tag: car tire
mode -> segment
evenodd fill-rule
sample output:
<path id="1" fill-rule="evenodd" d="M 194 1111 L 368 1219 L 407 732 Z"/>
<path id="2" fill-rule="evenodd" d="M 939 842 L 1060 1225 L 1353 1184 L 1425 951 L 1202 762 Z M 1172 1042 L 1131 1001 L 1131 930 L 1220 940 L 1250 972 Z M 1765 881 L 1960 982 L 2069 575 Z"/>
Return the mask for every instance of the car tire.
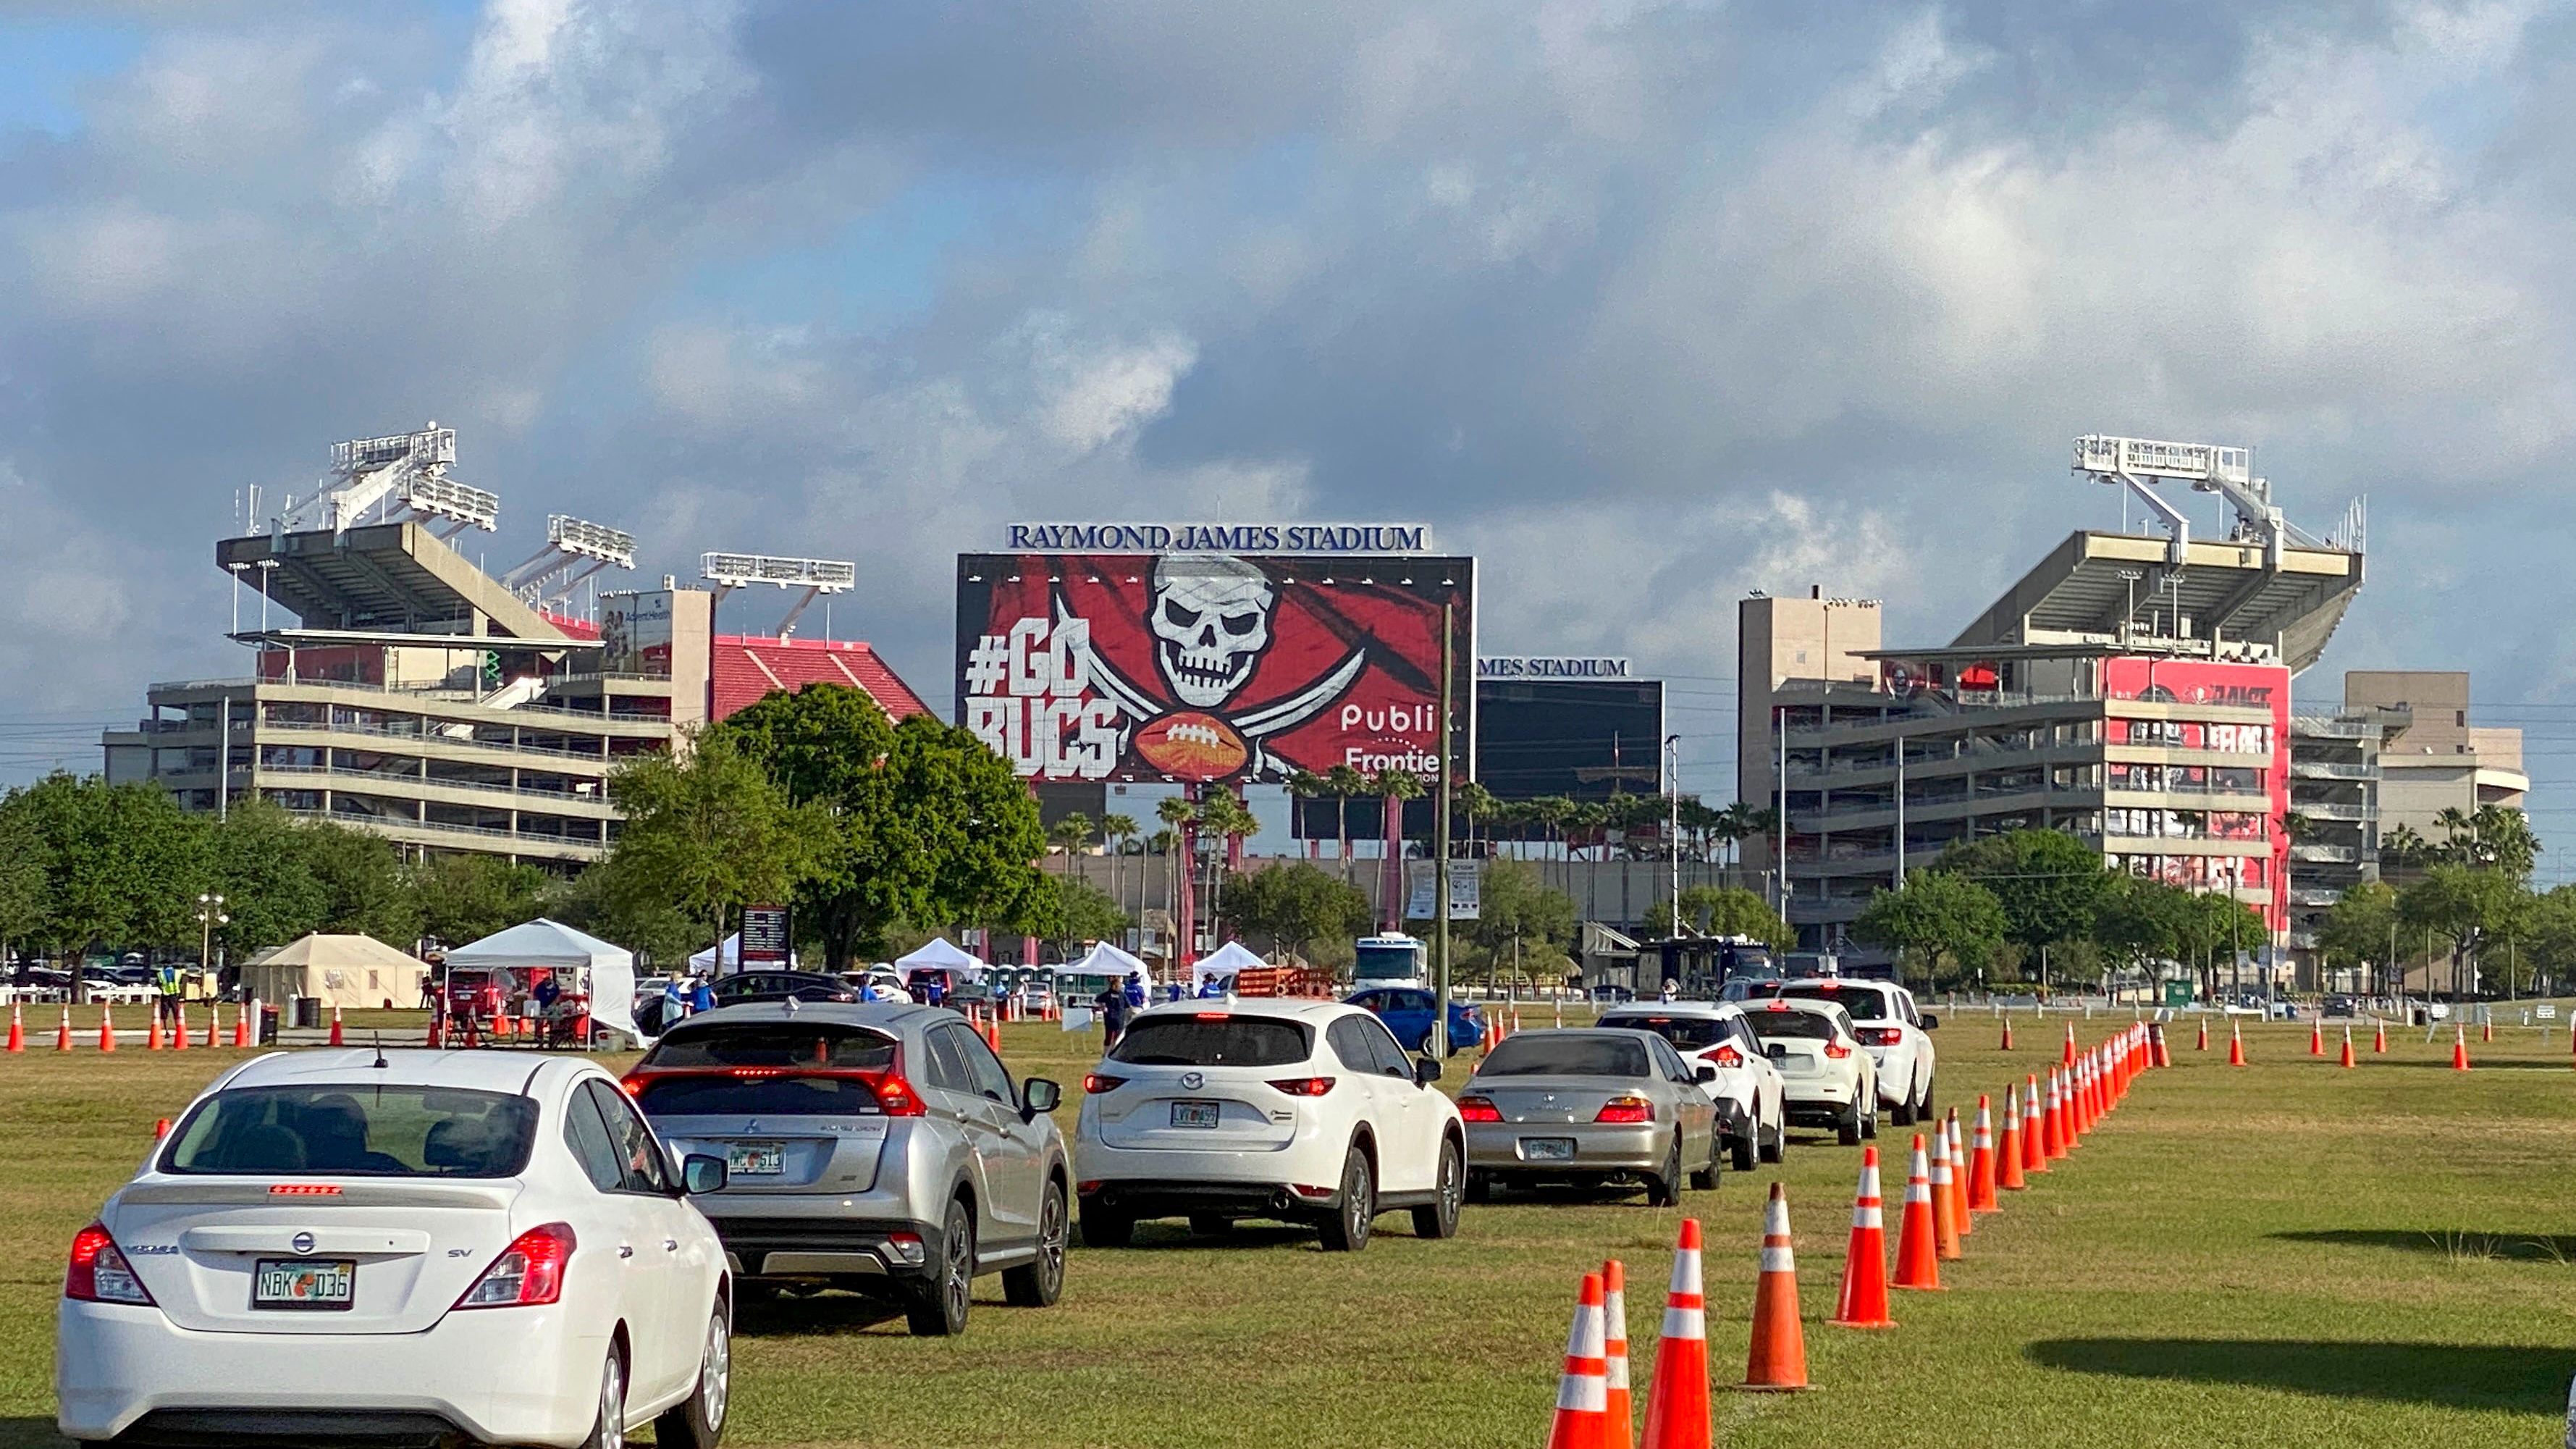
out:
<path id="1" fill-rule="evenodd" d="M 1890 1111 L 1891 1119 L 1894 1124 L 1900 1126 L 1911 1126 L 1916 1120 L 1915 1109 L 1910 1097 L 1893 1105 Z"/>
<path id="2" fill-rule="evenodd" d="M 1856 1146 L 1861 1143 L 1863 1132 L 1863 1122 L 1862 1105 L 1856 1095 L 1843 1117 L 1837 1124 L 1836 1130 L 1838 1144 L 1845 1146 Z"/>
<path id="3" fill-rule="evenodd" d="M 1758 1118 L 1749 1125 L 1746 1133 L 1730 1143 L 1731 1167 L 1739 1173 L 1753 1171 L 1762 1155 L 1760 1141 L 1762 1130 Z"/>
<path id="4" fill-rule="evenodd" d="M 1136 1221 L 1133 1217 L 1098 1206 L 1085 1205 L 1080 1216 L 1080 1233 L 1085 1246 L 1092 1248 L 1123 1248 L 1131 1245 Z"/>
<path id="5" fill-rule="evenodd" d="M 1332 1252 L 1356 1252 L 1365 1248 L 1370 1236 L 1376 1212 L 1374 1175 L 1366 1154 L 1355 1143 L 1348 1151 L 1340 1185 L 1341 1206 L 1320 1225 L 1319 1237 L 1324 1250 Z"/>
<path id="6" fill-rule="evenodd" d="M 941 1234 L 939 1263 L 933 1275 L 913 1286 L 907 1306 L 907 1324 L 913 1336 L 950 1337 L 965 1331 L 970 1311 L 975 1248 L 973 1216 L 963 1198 L 951 1200 Z"/>
<path id="7" fill-rule="evenodd" d="M 1758 1148 L 1759 1159 L 1764 1163 L 1777 1164 L 1783 1161 L 1787 1143 L 1785 1114 L 1783 1119 L 1770 1135 L 1769 1141 Z"/>
<path id="8" fill-rule="evenodd" d="M 1432 1204 L 1412 1209 L 1412 1218 L 1415 1234 L 1418 1238 L 1447 1239 L 1456 1235 L 1464 1189 L 1463 1157 L 1456 1143 L 1443 1139 L 1435 1187 L 1436 1197 Z"/>
<path id="9" fill-rule="evenodd" d="M 1227 1235 L 1233 1227 L 1233 1220 L 1222 1215 L 1201 1213 L 1188 1215 L 1188 1226 L 1194 1235 L 1205 1237 L 1221 1237 Z"/>
<path id="10" fill-rule="evenodd" d="M 1874 1141 L 1879 1135 L 1879 1114 L 1874 1099 L 1862 1121 L 1862 1136 L 1865 1141 Z"/>
<path id="11" fill-rule="evenodd" d="M 1715 1190 L 1720 1186 L 1721 1174 L 1721 1163 L 1727 1150 L 1727 1143 L 1712 1129 L 1709 1157 L 1706 1166 L 1691 1173 L 1690 1185 L 1694 1190 L 1707 1191 Z"/>
<path id="12" fill-rule="evenodd" d="M 1935 1092 L 1936 1082 L 1934 1078 L 1926 1077 L 1918 1109 L 1919 1120 L 1931 1121 L 1936 1111 Z"/>
<path id="13" fill-rule="evenodd" d="M 720 1440 L 729 1408 L 730 1372 L 730 1316 L 726 1306 L 719 1302 L 711 1315 L 707 1341 L 703 1347 L 698 1380 L 689 1398 L 665 1411 L 655 1419 L 656 1444 L 663 1449 L 714 1449 Z"/>
<path id="14" fill-rule="evenodd" d="M 627 1389 L 627 1370 L 623 1348 L 612 1344 L 603 1367 L 599 1401 L 590 1433 L 582 1443 L 581 1449 L 625 1449 L 626 1439 L 624 1420 Z"/>
<path id="15" fill-rule="evenodd" d="M 1659 1208 L 1675 1206 L 1679 1200 L 1682 1183 L 1681 1131 L 1677 1125 L 1662 1173 L 1648 1177 L 1646 1185 L 1646 1206 Z"/>
<path id="16" fill-rule="evenodd" d="M 1030 1263 L 1005 1270 L 1001 1277 L 1006 1302 L 1015 1307 L 1038 1308 L 1051 1307 L 1061 1299 L 1068 1233 L 1068 1213 L 1065 1190 L 1061 1182 L 1050 1180 L 1041 1204 L 1036 1259 Z"/>

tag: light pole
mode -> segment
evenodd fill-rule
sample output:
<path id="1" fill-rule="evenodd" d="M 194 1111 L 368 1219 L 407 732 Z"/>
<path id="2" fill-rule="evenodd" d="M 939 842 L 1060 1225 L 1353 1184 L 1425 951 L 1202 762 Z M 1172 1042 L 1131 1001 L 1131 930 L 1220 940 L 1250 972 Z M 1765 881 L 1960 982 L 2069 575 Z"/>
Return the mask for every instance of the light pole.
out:
<path id="1" fill-rule="evenodd" d="M 1671 733 L 1664 741 L 1667 763 L 1666 774 L 1668 801 L 1668 850 L 1670 858 L 1670 879 L 1674 937 L 1678 939 L 1681 933 L 1680 872 L 1678 816 L 1679 794 L 1678 770 L 1681 735 Z"/>
<path id="2" fill-rule="evenodd" d="M 257 565 L 261 578 L 261 629 L 264 635 L 268 627 L 269 617 L 270 575 L 279 565 L 279 561 L 272 556 L 258 560 Z"/>
<path id="3" fill-rule="evenodd" d="M 240 606 L 239 589 L 242 582 L 242 574 L 250 566 L 238 560 L 226 566 L 234 578 L 235 587 L 231 592 L 231 633 L 235 635 L 239 633 Z"/>
<path id="4" fill-rule="evenodd" d="M 229 916 L 224 911 L 225 898 L 221 894 L 201 893 L 197 899 L 198 906 L 196 917 L 201 926 L 201 945 L 200 970 L 212 974 L 211 934 L 214 929 L 229 922 Z"/>

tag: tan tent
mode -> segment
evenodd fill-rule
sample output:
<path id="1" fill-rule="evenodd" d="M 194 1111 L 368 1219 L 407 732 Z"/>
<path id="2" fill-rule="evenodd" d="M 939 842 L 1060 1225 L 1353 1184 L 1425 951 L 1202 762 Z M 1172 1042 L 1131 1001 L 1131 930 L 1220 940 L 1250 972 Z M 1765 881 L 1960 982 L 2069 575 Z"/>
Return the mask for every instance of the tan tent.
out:
<path id="1" fill-rule="evenodd" d="M 429 969 L 419 960 L 367 936 L 314 933 L 254 958 L 241 968 L 244 993 L 284 1008 L 293 997 L 319 997 L 325 1012 L 335 1006 L 352 1009 L 380 1007 L 388 1001 L 399 1007 L 416 1007 L 422 999 L 422 982 Z"/>

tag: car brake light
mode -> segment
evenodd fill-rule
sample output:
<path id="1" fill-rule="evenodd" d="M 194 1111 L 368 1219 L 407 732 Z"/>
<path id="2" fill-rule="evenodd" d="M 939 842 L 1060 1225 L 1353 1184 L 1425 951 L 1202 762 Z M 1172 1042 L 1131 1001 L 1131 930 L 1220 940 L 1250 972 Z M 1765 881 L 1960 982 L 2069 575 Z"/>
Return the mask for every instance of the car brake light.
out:
<path id="1" fill-rule="evenodd" d="M 1271 1080 L 1267 1085 L 1286 1095 L 1301 1097 L 1322 1097 L 1334 1087 L 1336 1079 L 1329 1076 L 1319 1076 L 1306 1078 Z"/>
<path id="2" fill-rule="evenodd" d="M 884 1113 L 889 1116 L 916 1117 L 927 1115 L 926 1103 L 899 1072 L 889 1071 L 869 1080 Z"/>
<path id="3" fill-rule="evenodd" d="M 1721 1045 L 1711 1054 L 1713 1062 L 1717 1065 L 1727 1067 L 1742 1066 L 1744 1058 L 1732 1045 Z"/>
<path id="4" fill-rule="evenodd" d="M 343 1194 L 343 1188 L 337 1184 L 283 1183 L 271 1185 L 267 1191 L 270 1196 L 285 1197 L 306 1197 L 339 1196 Z"/>
<path id="5" fill-rule="evenodd" d="M 530 1229 L 511 1243 L 453 1306 L 459 1309 L 553 1304 L 560 1298 L 566 1264 L 576 1245 L 574 1230 L 568 1224 L 557 1222 Z"/>
<path id="6" fill-rule="evenodd" d="M 1593 1120 L 1597 1123 L 1624 1124 L 1651 1122 L 1654 1118 L 1652 1104 L 1642 1097 L 1623 1096 L 1612 1098 L 1600 1108 Z"/>
<path id="7" fill-rule="evenodd" d="M 1827 1042 L 1823 1049 L 1825 1056 L 1832 1059 L 1842 1059 L 1851 1056 L 1851 1049 L 1837 1042 Z"/>
<path id="8" fill-rule="evenodd" d="M 1782 1012 L 1789 1009 L 1785 1001 L 1776 998 L 1767 1003 L 1766 1010 L 1777 1012 Z"/>
<path id="9" fill-rule="evenodd" d="M 1855 1037 L 1865 1045 L 1895 1045 L 1901 1040 L 1901 1034 L 1897 1029 L 1891 1028 L 1862 1027 L 1855 1030 Z"/>
<path id="10" fill-rule="evenodd" d="M 150 1305 L 154 1302 L 103 1225 L 94 1222 L 75 1235 L 70 1251 L 64 1291 L 65 1297 L 79 1301 Z"/>
<path id="11" fill-rule="evenodd" d="M 1502 1119 L 1497 1107 L 1490 1099 L 1479 1096 L 1463 1096 L 1456 1102 L 1462 1121 L 1473 1123 L 1499 1123 Z"/>
<path id="12" fill-rule="evenodd" d="M 1202 1011 L 1193 1013 L 1193 1019 L 1200 1021 L 1223 1021 L 1229 1019 L 1230 1013 L 1218 1011 Z"/>
<path id="13" fill-rule="evenodd" d="M 1100 1094 L 1110 1092 L 1124 1085 L 1128 1079 L 1120 1077 L 1096 1073 L 1086 1073 L 1082 1083 L 1084 1091 L 1089 1094 Z"/>

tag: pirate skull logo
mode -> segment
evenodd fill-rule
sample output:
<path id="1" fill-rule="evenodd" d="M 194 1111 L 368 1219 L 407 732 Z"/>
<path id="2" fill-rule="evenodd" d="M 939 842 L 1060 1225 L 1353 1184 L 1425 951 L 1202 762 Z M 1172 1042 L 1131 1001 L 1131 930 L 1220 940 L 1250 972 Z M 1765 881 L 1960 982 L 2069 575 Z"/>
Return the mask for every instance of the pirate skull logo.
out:
<path id="1" fill-rule="evenodd" d="M 1256 566 L 1231 556 L 1166 556 L 1155 564 L 1150 628 L 1158 640 L 1156 654 L 1162 673 L 1176 695 L 1188 705 L 1205 709 L 1222 705 L 1247 683 L 1271 641 L 1271 615 L 1276 599 L 1274 586 Z"/>

